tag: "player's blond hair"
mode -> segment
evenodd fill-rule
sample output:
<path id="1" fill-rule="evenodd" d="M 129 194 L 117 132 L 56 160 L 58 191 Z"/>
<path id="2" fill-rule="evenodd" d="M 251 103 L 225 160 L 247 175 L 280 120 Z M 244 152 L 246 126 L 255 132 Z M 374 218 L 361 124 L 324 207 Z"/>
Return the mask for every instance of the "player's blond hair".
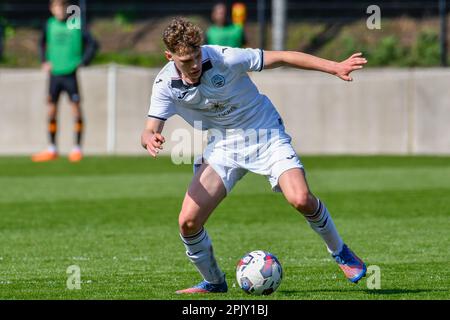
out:
<path id="1" fill-rule="evenodd" d="M 191 22 L 181 17 L 178 17 L 173 19 L 163 33 L 163 40 L 168 50 L 172 53 L 180 55 L 188 54 L 197 49 L 202 45 L 203 41 L 203 33 L 201 29 L 197 26 Z"/>

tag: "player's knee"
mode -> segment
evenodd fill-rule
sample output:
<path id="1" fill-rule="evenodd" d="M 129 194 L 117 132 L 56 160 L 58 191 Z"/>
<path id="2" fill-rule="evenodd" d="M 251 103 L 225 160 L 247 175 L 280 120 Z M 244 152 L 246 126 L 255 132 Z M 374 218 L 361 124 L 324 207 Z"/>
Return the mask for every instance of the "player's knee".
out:
<path id="1" fill-rule="evenodd" d="M 192 218 L 186 218 L 181 215 L 180 216 L 179 221 L 179 225 L 180 233 L 184 236 L 188 236 L 194 234 L 201 229 L 201 225 L 199 222 Z"/>
<path id="2" fill-rule="evenodd" d="M 82 113 L 81 108 L 79 104 L 74 104 L 73 107 L 73 113 L 76 118 L 80 118 L 82 117 Z"/>
<path id="3" fill-rule="evenodd" d="M 52 104 L 52 105 L 49 106 L 48 110 L 48 114 L 49 118 L 55 118 L 57 114 L 57 110 L 56 106 Z"/>
<path id="4" fill-rule="evenodd" d="M 304 213 L 310 212 L 313 208 L 313 205 L 311 200 L 312 196 L 309 192 L 305 191 L 307 192 L 301 192 L 297 193 L 289 199 L 290 204 L 296 209 L 301 212 Z"/>

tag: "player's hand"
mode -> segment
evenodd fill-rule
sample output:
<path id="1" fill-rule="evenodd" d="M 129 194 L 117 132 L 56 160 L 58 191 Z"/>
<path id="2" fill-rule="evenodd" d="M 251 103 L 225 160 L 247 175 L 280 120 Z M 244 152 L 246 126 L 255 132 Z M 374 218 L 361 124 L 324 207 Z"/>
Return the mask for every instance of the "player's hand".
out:
<path id="1" fill-rule="evenodd" d="M 143 137 L 143 145 L 151 156 L 156 157 L 160 150 L 164 149 L 163 148 L 162 144 L 165 142 L 165 138 L 159 133 L 155 133 L 153 134 L 148 134 Z"/>
<path id="2" fill-rule="evenodd" d="M 51 63 L 47 62 L 44 62 L 41 67 L 41 68 L 44 72 L 49 73 L 51 71 L 52 67 Z"/>
<path id="3" fill-rule="evenodd" d="M 363 57 L 361 52 L 354 54 L 347 59 L 337 64 L 336 69 L 335 75 L 341 79 L 345 81 L 353 81 L 352 76 L 351 78 L 350 73 L 353 71 L 358 70 L 363 68 L 363 65 L 367 63 L 367 60 Z"/>

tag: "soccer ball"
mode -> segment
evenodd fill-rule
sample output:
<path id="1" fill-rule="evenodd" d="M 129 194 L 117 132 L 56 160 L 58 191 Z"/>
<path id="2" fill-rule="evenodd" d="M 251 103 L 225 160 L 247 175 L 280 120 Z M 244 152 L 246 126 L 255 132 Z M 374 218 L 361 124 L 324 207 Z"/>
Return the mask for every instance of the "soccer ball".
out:
<path id="1" fill-rule="evenodd" d="M 281 282 L 283 274 L 281 265 L 275 255 L 265 251 L 257 250 L 258 251 L 253 251 L 247 254 L 239 260 L 236 270 L 236 275 L 238 284 L 246 293 L 256 295 L 268 295 L 274 292 L 279 286 Z"/>

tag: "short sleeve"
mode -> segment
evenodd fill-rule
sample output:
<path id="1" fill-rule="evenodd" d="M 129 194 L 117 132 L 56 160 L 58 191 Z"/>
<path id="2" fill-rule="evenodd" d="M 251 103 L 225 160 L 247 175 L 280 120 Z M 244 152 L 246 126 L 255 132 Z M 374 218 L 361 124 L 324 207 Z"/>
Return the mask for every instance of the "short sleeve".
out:
<path id="1" fill-rule="evenodd" d="M 261 71 L 264 65 L 263 56 L 263 50 L 259 49 L 245 48 L 246 49 L 236 48 L 229 48 L 223 47 L 223 51 L 225 63 L 232 69 L 237 69 L 243 72 L 257 71 Z"/>
<path id="2" fill-rule="evenodd" d="M 148 116 L 149 117 L 155 118 L 160 120 L 165 121 L 176 113 L 175 107 L 173 102 L 167 90 L 164 86 L 164 82 L 161 81 L 160 83 L 155 83 L 153 87 Z"/>

